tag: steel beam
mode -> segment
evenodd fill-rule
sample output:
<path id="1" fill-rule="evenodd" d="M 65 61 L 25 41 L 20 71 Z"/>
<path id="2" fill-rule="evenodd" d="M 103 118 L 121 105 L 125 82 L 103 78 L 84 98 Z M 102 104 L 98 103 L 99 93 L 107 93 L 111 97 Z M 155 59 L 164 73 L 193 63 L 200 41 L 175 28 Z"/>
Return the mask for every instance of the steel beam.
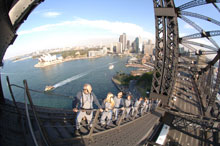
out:
<path id="1" fill-rule="evenodd" d="M 188 9 L 190 8 L 199 6 L 204 5 L 210 3 L 220 3 L 220 0 L 193 0 L 191 1 L 186 3 L 178 7 L 179 10 L 183 10 Z"/>
<path id="2" fill-rule="evenodd" d="M 214 105 L 215 101 L 217 97 L 217 93 L 219 92 L 220 86 L 220 62 L 219 60 L 218 70 L 216 82 L 214 86 L 214 88 L 211 96 L 208 101 L 208 111 L 209 109 L 209 112 Z"/>
<path id="3" fill-rule="evenodd" d="M 173 0 L 154 0 L 155 17 L 156 31 L 156 41 L 155 46 L 156 50 L 155 59 L 156 57 L 155 64 L 155 69 L 154 71 L 152 84 L 151 93 L 160 94 L 163 96 L 171 96 L 173 87 L 175 82 L 176 72 L 178 60 L 178 55 L 179 57 L 178 50 L 179 45 L 178 42 L 178 30 L 177 15 L 175 10 L 175 6 Z M 162 104 L 167 105 L 168 105 L 168 102 Z M 167 100 L 163 100 L 165 101 L 169 101 L 169 99 Z"/>
<path id="4" fill-rule="evenodd" d="M 219 36 L 220 34 L 220 30 L 217 30 L 213 31 L 208 31 L 200 33 L 197 33 L 190 35 L 182 37 L 182 39 L 183 41 L 191 39 L 195 39 L 207 37 Z"/>
<path id="5" fill-rule="evenodd" d="M 207 133 L 208 131 L 211 135 L 211 137 L 215 137 L 214 136 L 213 132 L 219 131 L 219 129 L 215 127 L 215 124 L 217 124 L 210 119 L 206 120 L 207 119 L 200 119 L 199 117 L 183 114 L 176 112 L 167 111 L 164 115 L 161 120 L 162 122 L 179 131 L 189 136 L 199 140 L 199 141 L 204 143 L 206 144 L 219 145 L 218 141 L 213 141 L 209 136 L 209 139 L 203 136 L 205 135 L 200 135 L 194 134 L 193 130 L 194 131 L 199 131 Z M 220 124 L 218 123 L 217 123 L 218 125 Z"/>
<path id="6" fill-rule="evenodd" d="M 185 41 L 181 40 L 183 41 L 179 43 L 182 43 L 194 45 L 199 47 L 203 47 L 203 48 L 215 51 L 218 51 L 218 49 L 214 47 L 204 44 L 192 41 Z"/>
<path id="7" fill-rule="evenodd" d="M 192 17 L 204 20 L 210 22 L 219 26 L 220 26 L 220 21 L 218 21 L 212 18 L 199 14 L 191 12 L 185 11 L 179 11 L 179 13 L 178 11 L 179 15 L 183 15 Z"/>

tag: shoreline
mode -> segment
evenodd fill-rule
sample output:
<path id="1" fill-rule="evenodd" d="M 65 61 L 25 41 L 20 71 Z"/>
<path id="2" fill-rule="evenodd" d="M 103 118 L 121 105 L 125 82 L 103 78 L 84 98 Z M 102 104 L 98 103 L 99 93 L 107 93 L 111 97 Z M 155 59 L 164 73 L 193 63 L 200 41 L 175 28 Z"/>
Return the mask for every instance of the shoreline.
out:
<path id="1" fill-rule="evenodd" d="M 94 57 L 82 57 L 74 58 L 70 57 L 72 58 L 68 58 L 61 60 L 56 60 L 52 62 L 46 62 L 42 63 L 38 62 L 38 63 L 34 65 L 34 67 L 39 68 L 44 68 L 49 66 L 58 64 L 70 61 L 87 59 L 94 59 L 103 57 L 105 56 L 98 56 Z"/>
<path id="2" fill-rule="evenodd" d="M 129 89 L 123 85 L 120 84 L 118 80 L 114 78 L 114 75 L 112 78 L 113 85 L 114 84 L 118 90 L 122 92 L 127 94 L 128 92 L 129 94 Z"/>

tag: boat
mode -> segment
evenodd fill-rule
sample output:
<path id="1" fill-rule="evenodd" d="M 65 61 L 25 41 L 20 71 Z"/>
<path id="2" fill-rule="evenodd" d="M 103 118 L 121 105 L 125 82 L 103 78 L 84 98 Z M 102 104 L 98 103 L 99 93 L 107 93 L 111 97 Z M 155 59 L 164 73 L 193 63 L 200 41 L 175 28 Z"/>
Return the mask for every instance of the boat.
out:
<path id="1" fill-rule="evenodd" d="M 52 86 L 46 86 L 44 91 L 49 91 L 53 89 L 55 88 Z"/>
<path id="2" fill-rule="evenodd" d="M 109 68 L 110 70 L 114 68 L 114 65 L 110 65 Z"/>

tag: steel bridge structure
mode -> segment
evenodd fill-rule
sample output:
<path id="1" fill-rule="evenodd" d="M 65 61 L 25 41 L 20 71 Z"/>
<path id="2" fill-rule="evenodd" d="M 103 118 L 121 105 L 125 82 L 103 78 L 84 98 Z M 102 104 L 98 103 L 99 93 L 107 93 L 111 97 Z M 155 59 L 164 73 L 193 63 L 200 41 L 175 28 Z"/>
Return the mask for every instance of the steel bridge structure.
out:
<path id="1" fill-rule="evenodd" d="M 217 4 L 220 0 L 195 0 L 189 1 L 177 7 L 174 0 L 153 0 L 154 13 L 155 17 L 155 55 L 153 79 L 150 95 L 150 99 L 160 99 L 161 101 L 158 107 L 145 115 L 126 121 L 120 120 L 118 125 L 111 125 L 110 129 L 106 130 L 98 125 L 98 120 L 100 116 L 99 111 L 95 111 L 94 123 L 91 130 L 84 128 L 83 130 L 86 134 L 79 136 L 73 135 L 74 127 L 74 120 L 75 116 L 71 110 L 67 110 L 35 106 L 31 98 L 31 91 L 28 87 L 27 81 L 24 81 L 25 99 L 25 103 L 21 103 L 17 102 L 12 89 L 13 85 L 7 77 L 7 79 L 12 101 L 4 97 L 1 83 L 0 86 L 0 145 L 51 145 L 113 145 L 157 145 L 156 140 L 163 124 L 170 126 L 164 145 L 220 145 L 220 105 L 217 99 L 220 83 L 220 49 L 218 43 L 215 38 L 220 35 L 220 21 L 204 15 L 194 12 L 194 8 L 200 8 L 213 7 L 216 11 L 215 15 L 219 15 L 220 10 Z M 41 4 L 45 0 L 0 0 L 0 58 L 1 66 L 3 66 L 3 58 L 7 49 L 15 40 L 18 36 L 16 32 L 28 17 L 34 8 Z M 180 33 L 179 20 L 180 20 L 191 26 L 197 32 L 180 37 Z M 202 21 L 212 24 L 214 30 L 206 30 L 199 25 L 196 20 Z M 180 52 L 181 45 L 190 50 L 185 53 Z M 210 43 L 202 43 L 197 39 L 205 39 Z M 211 55 L 215 57 L 207 59 L 206 55 Z"/>

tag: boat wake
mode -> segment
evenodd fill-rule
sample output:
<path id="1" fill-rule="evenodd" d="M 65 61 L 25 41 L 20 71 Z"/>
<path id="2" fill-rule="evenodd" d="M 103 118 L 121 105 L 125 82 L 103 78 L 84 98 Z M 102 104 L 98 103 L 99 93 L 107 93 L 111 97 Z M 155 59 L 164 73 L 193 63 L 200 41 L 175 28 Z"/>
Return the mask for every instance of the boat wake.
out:
<path id="1" fill-rule="evenodd" d="M 116 62 L 108 63 L 109 65 L 113 64 L 118 63 L 118 61 L 114 61 Z"/>
<path id="2" fill-rule="evenodd" d="M 54 89 L 64 85 L 78 79 L 83 77 L 87 75 L 91 72 L 98 69 L 108 66 L 108 64 L 114 64 L 118 62 L 116 60 L 115 62 L 109 63 L 103 66 L 101 66 L 89 71 L 75 75 L 71 77 L 56 84 L 52 86 L 53 88 Z"/>
<path id="3" fill-rule="evenodd" d="M 57 88 L 66 84 L 73 81 L 85 76 L 89 74 L 91 71 L 87 71 L 87 72 L 76 75 L 69 78 L 54 85 L 52 86 L 55 88 Z"/>

